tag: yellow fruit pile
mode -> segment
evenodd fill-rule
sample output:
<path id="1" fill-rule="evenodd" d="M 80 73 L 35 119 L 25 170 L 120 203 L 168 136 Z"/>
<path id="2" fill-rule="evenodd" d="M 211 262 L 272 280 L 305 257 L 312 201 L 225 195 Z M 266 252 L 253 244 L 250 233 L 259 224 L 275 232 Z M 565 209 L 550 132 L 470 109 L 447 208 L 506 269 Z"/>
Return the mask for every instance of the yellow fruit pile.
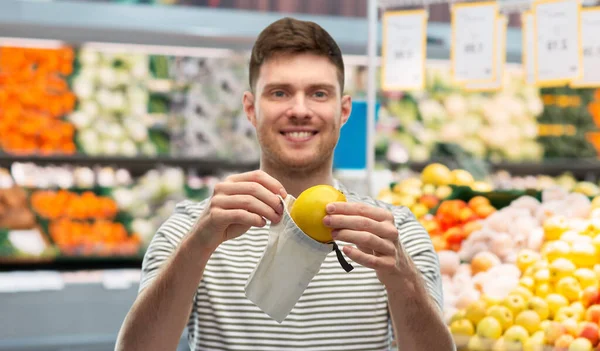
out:
<path id="1" fill-rule="evenodd" d="M 596 220 L 567 220 L 563 218 L 553 217 L 544 223 L 546 240 L 540 252 L 525 249 L 518 254 L 516 264 L 521 272 L 521 276 L 518 286 L 514 287 L 507 296 L 501 299 L 495 299 L 485 296 L 456 313 L 449 322 L 449 327 L 459 347 L 465 347 L 469 350 L 511 350 L 540 351 L 545 349 L 572 351 L 591 351 L 598 345 L 600 336 L 598 324 L 600 320 L 600 222 Z"/>
<path id="2" fill-rule="evenodd" d="M 450 196 L 452 192 L 451 185 L 462 186 L 468 186 L 477 191 L 486 192 L 493 190 L 490 184 L 480 181 L 475 181 L 473 177 L 468 171 L 460 169 L 451 170 L 444 165 L 437 163 L 432 163 L 424 168 L 419 177 L 413 177 L 405 179 L 397 183 L 392 187 L 381 190 L 378 196 L 378 199 L 392 204 L 396 206 L 403 206 L 408 207 L 417 218 L 421 218 L 442 201 Z"/>

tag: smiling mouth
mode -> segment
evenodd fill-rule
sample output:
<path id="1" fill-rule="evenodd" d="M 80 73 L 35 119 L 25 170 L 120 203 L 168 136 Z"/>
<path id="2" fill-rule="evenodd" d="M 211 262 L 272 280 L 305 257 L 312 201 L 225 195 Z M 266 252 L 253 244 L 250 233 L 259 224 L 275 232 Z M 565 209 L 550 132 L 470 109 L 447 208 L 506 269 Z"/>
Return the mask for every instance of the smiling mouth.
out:
<path id="1" fill-rule="evenodd" d="M 318 133 L 317 131 L 295 131 L 291 132 L 280 132 L 281 135 L 285 136 L 287 140 L 294 141 L 303 141 L 308 140 Z"/>

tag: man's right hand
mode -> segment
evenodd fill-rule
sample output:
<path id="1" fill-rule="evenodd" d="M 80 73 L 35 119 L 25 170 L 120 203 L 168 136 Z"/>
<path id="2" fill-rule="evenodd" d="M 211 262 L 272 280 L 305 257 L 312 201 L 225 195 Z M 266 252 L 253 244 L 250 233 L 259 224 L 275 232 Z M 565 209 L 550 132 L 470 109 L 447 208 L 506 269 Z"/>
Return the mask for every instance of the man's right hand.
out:
<path id="1" fill-rule="evenodd" d="M 274 223 L 278 223 L 281 219 L 283 212 L 283 206 L 278 196 L 285 198 L 287 194 L 283 186 L 279 181 L 261 170 L 228 176 L 224 181 L 215 185 L 213 194 L 207 207 L 200 216 L 192 233 L 194 241 L 198 243 L 202 248 L 212 252 L 223 242 L 240 236 L 253 226 L 258 227 L 264 226 L 267 219 Z"/>

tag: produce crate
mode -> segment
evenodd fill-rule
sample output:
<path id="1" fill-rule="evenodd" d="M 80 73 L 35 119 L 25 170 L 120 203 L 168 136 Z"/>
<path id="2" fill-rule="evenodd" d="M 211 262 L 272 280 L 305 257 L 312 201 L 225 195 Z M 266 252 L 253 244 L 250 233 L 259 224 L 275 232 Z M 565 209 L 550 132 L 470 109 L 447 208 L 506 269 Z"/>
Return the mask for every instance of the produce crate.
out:
<path id="1" fill-rule="evenodd" d="M 541 191 L 532 189 L 528 190 L 499 190 L 488 192 L 479 192 L 474 190 L 467 186 L 452 186 L 453 190 L 450 196 L 442 201 L 451 200 L 462 200 L 466 202 L 477 196 L 482 196 L 488 199 L 492 205 L 497 209 L 500 209 L 509 206 L 511 202 L 523 196 L 531 196 L 535 198 L 540 202 L 542 195 Z"/>
<path id="2" fill-rule="evenodd" d="M 55 261 L 59 253 L 57 248 L 52 243 L 47 235 L 39 228 L 32 228 L 32 230 L 38 230 L 41 238 L 43 240 L 45 247 L 44 251 L 39 255 L 33 255 L 21 252 L 10 243 L 8 237 L 11 230 L 4 228 L 0 230 L 0 265 L 31 264 L 36 264 L 49 263 Z"/>

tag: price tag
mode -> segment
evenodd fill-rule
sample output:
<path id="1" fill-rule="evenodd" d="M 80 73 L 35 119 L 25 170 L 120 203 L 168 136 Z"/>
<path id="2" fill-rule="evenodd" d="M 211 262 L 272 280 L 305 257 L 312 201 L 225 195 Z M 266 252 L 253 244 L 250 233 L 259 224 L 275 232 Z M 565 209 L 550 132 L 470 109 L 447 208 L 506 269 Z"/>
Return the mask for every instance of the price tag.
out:
<path id="1" fill-rule="evenodd" d="M 570 85 L 575 88 L 583 88 L 600 87 L 600 6 L 593 8 L 586 8 L 581 10 L 581 36 L 583 60 L 583 75 L 581 79 L 574 80 Z"/>
<path id="2" fill-rule="evenodd" d="M 534 30 L 533 25 L 533 15 L 528 11 L 522 14 L 522 63 L 524 70 L 526 82 L 528 84 L 534 85 L 536 81 L 535 78 L 535 59 L 534 55 L 533 48 L 535 44 Z"/>
<path id="3" fill-rule="evenodd" d="M 486 91 L 488 92 L 500 90 L 503 86 L 504 80 L 504 68 L 506 61 L 506 45 L 507 25 L 508 23 L 506 17 L 501 16 L 496 19 L 496 27 L 497 25 L 495 44 L 496 44 L 495 51 L 496 58 L 495 65 L 497 70 L 494 81 L 487 82 L 467 82 L 463 88 L 467 91 Z"/>
<path id="4" fill-rule="evenodd" d="M 467 3 L 455 4 L 452 8 L 452 30 L 451 63 L 453 78 L 457 83 L 475 82 L 479 83 L 495 81 L 497 72 L 496 65 L 495 45 L 496 31 L 496 19 L 498 15 L 498 7 L 496 2 L 485 2 L 483 3 Z"/>
<path id="5" fill-rule="evenodd" d="M 427 12 L 423 10 L 414 10 L 410 11 L 393 11 L 384 13 L 383 18 L 382 72 L 382 90 L 387 91 L 405 91 L 423 89 L 425 85 L 426 39 L 427 27 Z"/>
<path id="6" fill-rule="evenodd" d="M 535 42 L 534 46 L 535 85 L 548 87 L 565 85 L 572 80 L 580 77 L 582 72 L 582 62 L 580 32 L 580 16 L 581 4 L 576 0 L 541 0 L 533 3 L 534 35 Z"/>

